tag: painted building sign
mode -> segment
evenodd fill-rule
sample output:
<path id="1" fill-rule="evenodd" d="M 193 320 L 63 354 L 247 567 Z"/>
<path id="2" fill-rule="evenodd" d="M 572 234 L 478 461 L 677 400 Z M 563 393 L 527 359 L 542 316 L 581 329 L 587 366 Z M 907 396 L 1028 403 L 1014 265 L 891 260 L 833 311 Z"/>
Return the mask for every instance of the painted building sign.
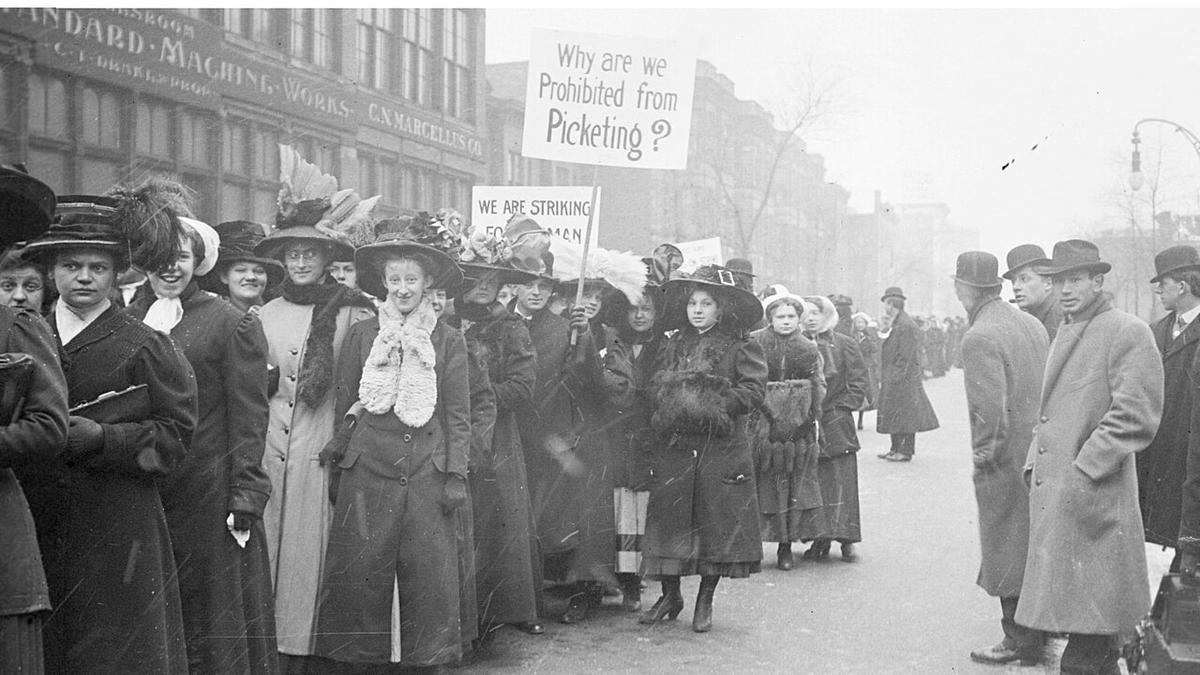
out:
<path id="1" fill-rule="evenodd" d="M 253 54 L 227 43 L 220 28 L 169 12 L 135 9 L 0 8 L 0 30 L 13 32 L 35 41 L 34 61 L 43 66 L 80 74 L 124 87 L 153 90 L 160 95 L 217 111 L 226 97 L 349 131 L 360 124 L 478 159 L 484 157 L 481 139 L 467 129 L 418 113 L 402 103 L 371 95 L 336 80 L 323 78 Z"/>

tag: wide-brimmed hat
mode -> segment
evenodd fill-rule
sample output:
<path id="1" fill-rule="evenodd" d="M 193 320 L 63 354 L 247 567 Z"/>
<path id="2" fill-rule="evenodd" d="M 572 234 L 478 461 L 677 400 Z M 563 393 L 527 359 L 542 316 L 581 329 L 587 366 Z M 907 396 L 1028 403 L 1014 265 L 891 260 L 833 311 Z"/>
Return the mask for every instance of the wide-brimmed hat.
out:
<path id="1" fill-rule="evenodd" d="M 835 305 L 828 297 L 822 296 L 805 296 L 803 299 L 809 304 L 814 305 L 818 309 L 821 318 L 821 322 L 816 332 L 820 334 L 831 330 L 838 325 L 839 317 Z"/>
<path id="2" fill-rule="evenodd" d="M 886 288 L 886 289 L 881 297 L 881 302 L 890 297 L 895 297 L 901 300 L 906 300 L 906 299 L 901 288 L 896 286 Z"/>
<path id="3" fill-rule="evenodd" d="M 5 248 L 17 242 L 30 240 L 43 234 L 51 225 L 56 205 L 55 194 L 49 186 L 17 168 L 0 167 L 0 248 Z"/>
<path id="4" fill-rule="evenodd" d="M 456 238 L 427 213 L 421 212 L 415 216 L 387 219 L 378 222 L 375 227 L 376 238 L 373 243 L 358 248 L 355 252 L 354 261 L 358 270 L 358 285 L 364 291 L 380 299 L 386 298 L 387 293 L 383 278 L 383 265 L 387 259 L 408 254 L 418 253 L 434 267 L 425 271 L 434 278 L 432 289 L 445 289 L 449 294 L 463 288 L 464 274 L 452 257 L 457 248 Z"/>
<path id="5" fill-rule="evenodd" d="M 828 297 L 835 306 L 853 306 L 853 300 L 850 296 L 843 294 L 830 294 Z"/>
<path id="6" fill-rule="evenodd" d="M 787 301 L 793 301 L 797 303 L 802 307 L 808 304 L 803 297 L 792 293 L 783 284 L 774 284 L 768 287 L 772 292 L 761 300 L 765 318 L 770 319 L 770 315 L 773 308 L 777 303 Z M 801 311 L 801 319 L 803 314 Z"/>
<path id="7" fill-rule="evenodd" d="M 1023 268 L 1031 265 L 1035 266 L 1035 272 L 1050 263 L 1041 246 L 1034 244 L 1022 244 L 1009 251 L 1006 257 L 1008 269 L 1002 276 L 1010 281 L 1014 279 L 1016 274 Z"/>
<path id="8" fill-rule="evenodd" d="M 723 296 L 729 303 L 720 321 L 741 330 L 748 330 L 762 319 L 763 307 L 753 292 L 749 275 L 741 274 L 720 265 L 704 265 L 693 271 L 689 276 L 668 279 L 661 288 L 666 297 L 665 309 L 662 324 L 663 330 L 671 330 L 689 326 L 686 308 L 691 289 L 702 288 Z"/>
<path id="9" fill-rule="evenodd" d="M 1044 269 L 1045 275 L 1054 275 L 1078 269 L 1087 269 L 1093 273 L 1098 274 L 1106 273 L 1111 270 L 1111 265 L 1100 259 L 1098 247 L 1091 242 L 1079 239 L 1072 239 L 1058 242 L 1054 245 L 1052 257 Z"/>
<path id="10" fill-rule="evenodd" d="M 545 279 L 554 279 L 554 256 L 550 250 L 552 233 L 538 224 L 536 220 L 524 214 L 517 214 L 510 219 L 505 227 L 503 236 L 512 252 L 510 259 L 511 266 L 517 269 L 533 273 Z"/>
<path id="11" fill-rule="evenodd" d="M 24 256 L 46 263 L 49 255 L 60 250 L 75 248 L 94 248 L 112 252 L 117 270 L 123 270 L 131 264 L 143 270 L 159 270 L 175 262 L 180 254 L 181 242 L 186 233 L 179 217 L 186 206 L 178 202 L 177 184 L 153 179 L 136 188 L 115 188 L 107 196 L 85 195 L 61 195 L 57 197 L 53 222 L 45 233 L 28 244 L 24 251 Z"/>
<path id="12" fill-rule="evenodd" d="M 1191 270 L 1200 270 L 1200 255 L 1195 247 L 1188 245 L 1176 245 L 1159 252 L 1155 257 L 1155 276 L 1150 279 L 1151 283 L 1157 283 L 1164 277 L 1178 271 Z M 1200 292 L 1199 288 L 1194 291 Z"/>
<path id="13" fill-rule="evenodd" d="M 267 271 L 269 285 L 274 285 L 282 282 L 285 275 L 285 270 L 281 262 L 273 258 L 257 255 L 254 250 L 257 244 L 265 238 L 266 227 L 259 223 L 246 220 L 235 220 L 221 223 L 214 228 L 220 239 L 218 260 L 214 269 L 218 274 L 212 277 L 219 276 L 220 271 L 236 263 L 244 262 L 262 265 Z"/>
<path id="14" fill-rule="evenodd" d="M 957 258 L 955 274 L 950 277 L 956 281 L 975 288 L 992 288 L 1003 285 L 1003 281 L 998 275 L 998 260 L 994 255 L 981 251 L 969 251 L 960 254 Z"/>

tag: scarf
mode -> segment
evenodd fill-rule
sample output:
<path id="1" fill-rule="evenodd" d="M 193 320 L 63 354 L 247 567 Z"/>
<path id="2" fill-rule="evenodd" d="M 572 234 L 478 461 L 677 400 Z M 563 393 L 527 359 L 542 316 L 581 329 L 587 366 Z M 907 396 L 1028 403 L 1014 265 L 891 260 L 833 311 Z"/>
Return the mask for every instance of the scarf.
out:
<path id="1" fill-rule="evenodd" d="M 183 308 L 179 297 L 169 298 L 158 297 L 148 309 L 143 321 L 149 327 L 165 335 L 170 335 L 171 331 L 183 318 Z"/>
<path id="2" fill-rule="evenodd" d="M 374 306 L 359 292 L 338 283 L 329 281 L 319 284 L 296 286 L 289 277 L 282 285 L 283 296 L 287 301 L 301 305 L 315 305 L 308 336 L 305 343 L 305 354 L 300 370 L 296 398 L 310 408 L 318 408 L 333 389 L 334 355 L 334 344 L 337 316 L 343 307 L 362 307 L 373 310 Z"/>
<path id="3" fill-rule="evenodd" d="M 409 315 L 402 314 L 386 302 L 379 309 L 379 330 L 364 364 L 359 387 L 359 400 L 371 414 L 385 414 L 390 408 L 403 424 L 415 428 L 423 427 L 432 418 L 438 395 L 435 367 L 436 355 L 431 340 L 431 332 L 437 324 L 437 315 L 427 294 Z"/>

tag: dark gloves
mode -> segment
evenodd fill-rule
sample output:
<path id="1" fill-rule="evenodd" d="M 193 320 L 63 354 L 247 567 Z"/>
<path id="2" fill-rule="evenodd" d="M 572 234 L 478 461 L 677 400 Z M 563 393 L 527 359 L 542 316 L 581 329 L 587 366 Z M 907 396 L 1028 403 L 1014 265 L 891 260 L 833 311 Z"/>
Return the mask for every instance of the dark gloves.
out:
<path id="1" fill-rule="evenodd" d="M 320 465 L 335 464 L 339 462 L 344 458 L 357 422 L 357 417 L 348 416 L 330 440 L 320 452 L 318 458 Z"/>
<path id="2" fill-rule="evenodd" d="M 450 514 L 459 508 L 465 505 L 467 498 L 467 484 L 465 478 L 456 474 L 448 474 L 445 481 L 442 495 L 439 500 L 439 502 L 443 509 L 444 513 Z"/>
<path id="3" fill-rule="evenodd" d="M 259 516 L 256 514 L 235 511 L 231 513 L 233 520 L 232 530 L 247 531 L 251 529 L 255 521 L 259 520 Z"/>
<path id="4" fill-rule="evenodd" d="M 78 458 L 98 452 L 103 449 L 104 441 L 104 434 L 103 427 L 98 423 L 86 418 L 72 415 L 69 420 L 68 438 L 66 448 L 69 458 Z"/>

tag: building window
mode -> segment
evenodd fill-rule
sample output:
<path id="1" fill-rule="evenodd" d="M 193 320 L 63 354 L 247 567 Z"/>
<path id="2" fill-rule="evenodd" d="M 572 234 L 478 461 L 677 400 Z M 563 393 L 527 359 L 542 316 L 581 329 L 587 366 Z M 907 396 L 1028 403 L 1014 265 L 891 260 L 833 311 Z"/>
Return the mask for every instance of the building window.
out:
<path id="1" fill-rule="evenodd" d="M 61 140 L 68 140 L 67 105 L 66 87 L 62 80 L 32 73 L 29 77 L 28 130 L 32 135 Z"/>
<path id="2" fill-rule="evenodd" d="M 190 112 L 181 112 L 179 116 L 179 157 L 181 161 L 192 165 L 207 166 L 211 164 L 211 155 L 209 121 L 205 118 Z"/>
<path id="3" fill-rule="evenodd" d="M 292 9 L 290 51 L 293 56 L 329 70 L 337 70 L 335 31 L 337 24 L 333 9 Z"/>
<path id="4" fill-rule="evenodd" d="M 279 137 L 276 132 L 256 127 L 251 133 L 252 141 L 252 160 L 251 175 L 256 178 L 274 181 L 278 181 L 279 175 Z"/>
<path id="5" fill-rule="evenodd" d="M 521 185 L 523 176 L 522 171 L 523 164 L 521 153 L 509 150 L 507 154 L 507 160 L 505 166 L 505 179 L 507 184 L 512 185 Z"/>
<path id="6" fill-rule="evenodd" d="M 382 8 L 357 9 L 358 27 L 358 82 L 363 86 L 390 92 L 394 86 L 393 66 L 396 43 L 394 38 L 393 17 L 393 10 Z"/>
<path id="7" fill-rule="evenodd" d="M 266 9 L 228 9 L 216 10 L 222 13 L 221 22 L 226 30 L 234 33 L 246 39 L 250 40 L 279 49 L 283 47 L 280 37 L 278 14 L 280 10 Z"/>
<path id="8" fill-rule="evenodd" d="M 357 191 L 361 197 L 366 198 L 373 195 L 378 194 L 377 188 L 376 161 L 369 155 L 359 153 L 358 160 L 358 180 Z"/>
<path id="9" fill-rule="evenodd" d="M 225 124 L 223 163 L 224 171 L 243 176 L 247 175 L 248 155 L 250 150 L 248 125 L 241 123 L 230 121 Z"/>
<path id="10" fill-rule="evenodd" d="M 135 106 L 136 113 L 135 118 L 136 129 L 135 140 L 135 149 L 137 153 L 163 158 L 170 157 L 170 109 L 168 105 L 148 100 L 139 100 Z"/>
<path id="11" fill-rule="evenodd" d="M 435 52 L 432 9 L 407 8 L 403 10 L 402 54 L 402 75 L 401 92 L 404 97 L 420 105 L 429 106 L 433 104 L 432 88 L 434 79 L 433 75 L 436 62 Z"/>
<path id="12" fill-rule="evenodd" d="M 471 15 L 466 11 L 459 9 L 447 10 L 443 18 L 443 69 L 442 102 L 443 110 L 449 115 L 474 122 L 473 90 L 474 86 L 474 54 L 472 34 Z"/>

